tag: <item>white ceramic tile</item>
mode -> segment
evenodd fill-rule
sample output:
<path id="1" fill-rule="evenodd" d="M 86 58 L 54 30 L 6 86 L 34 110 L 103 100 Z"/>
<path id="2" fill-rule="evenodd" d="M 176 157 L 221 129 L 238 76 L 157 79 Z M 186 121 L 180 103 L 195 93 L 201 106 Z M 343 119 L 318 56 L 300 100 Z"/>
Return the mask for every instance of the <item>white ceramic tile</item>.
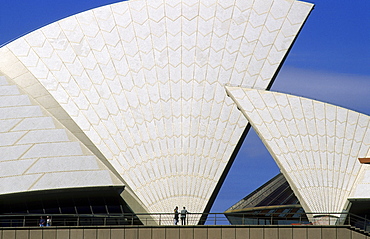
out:
<path id="1" fill-rule="evenodd" d="M 31 147 L 31 148 L 27 151 L 28 152 L 21 157 L 25 159 L 29 158 L 42 157 L 59 156 L 81 155 L 81 149 L 79 143 L 75 142 L 71 143 L 67 142 L 69 143 L 50 143 L 38 144 Z"/>
<path id="2" fill-rule="evenodd" d="M 353 188 L 356 176 L 349 176 L 350 172 L 355 175 L 359 172 L 360 168 L 359 163 L 355 160 L 351 160 L 351 157 L 356 158 L 361 149 L 363 144 L 362 140 L 357 140 L 363 137 L 366 127 L 356 127 L 358 120 L 358 114 L 348 110 L 341 109 L 336 113 L 337 107 L 323 103 L 293 96 L 289 96 L 290 103 L 292 111 L 296 118 L 294 121 L 290 119 L 283 118 L 281 120 L 290 122 L 286 124 L 281 124 L 276 120 L 276 124 L 267 122 L 269 113 L 261 114 L 262 111 L 281 111 L 282 107 L 275 107 L 272 96 L 268 99 L 269 104 L 265 106 L 262 104 L 253 102 L 262 100 L 261 95 L 259 100 L 256 90 L 244 90 L 245 94 L 249 96 L 248 98 L 239 95 L 233 98 L 243 106 L 247 104 L 254 103 L 255 110 L 251 110 L 245 111 L 246 116 L 251 119 L 251 122 L 265 143 L 272 149 L 273 156 L 278 163 L 288 175 L 294 174 L 294 170 L 299 170 L 306 173 L 308 186 L 312 189 L 298 186 L 301 185 L 296 180 L 291 181 L 302 195 L 306 195 L 300 200 L 310 201 L 311 194 L 316 198 L 323 198 L 313 203 L 307 203 L 307 207 L 311 210 L 322 211 L 331 211 L 339 210 L 343 206 L 351 188 Z M 292 130 L 292 124 L 295 124 L 301 134 L 289 134 L 286 125 Z M 324 120 L 325 112 L 334 112 L 339 118 L 333 118 L 333 113 L 328 114 L 331 119 Z M 336 194 L 329 192 L 333 186 L 338 187 Z M 294 158 L 297 165 L 290 164 L 287 159 Z M 336 199 L 336 203 L 329 207 L 326 201 L 332 201 Z M 279 93 L 264 92 L 263 95 L 270 94 L 279 95 Z M 237 90 L 229 90 L 230 94 L 234 95 Z M 328 134 L 329 129 L 334 129 L 334 136 L 332 131 Z M 280 95 L 274 99 L 282 99 Z M 261 123 L 260 115 L 265 123 Z M 271 137 L 270 132 L 276 137 Z M 255 125 L 255 121 L 260 122 Z M 298 151 L 293 151 L 294 147 Z M 284 136 L 282 139 L 279 135 Z"/>
<path id="3" fill-rule="evenodd" d="M 8 119 L 6 120 L 0 120 L 0 126 L 1 124 L 0 132 L 7 132 L 9 131 L 17 125 L 18 125 L 21 120 L 22 119 Z"/>
<path id="4" fill-rule="evenodd" d="M 178 1 L 133 1 L 120 3 L 79 14 L 42 29 L 43 38 L 33 40 L 30 35 L 28 40 L 38 47 L 46 38 L 47 48 L 30 50 L 24 44 L 19 49 L 15 43 L 10 47 L 14 53 L 42 83 L 84 132 L 95 146 L 112 162 L 113 167 L 124 176 L 125 180 L 143 202 L 147 202 L 150 211 L 165 210 L 172 201 L 169 197 L 182 198 L 191 188 L 193 197 L 186 197 L 183 203 L 195 205 L 194 211 L 202 211 L 246 124 L 246 120 L 225 93 L 222 87 L 228 83 L 246 84 L 262 88 L 266 87 L 293 38 L 279 37 L 274 41 L 276 33 L 264 30 L 264 24 L 268 25 L 269 30 L 278 29 L 292 2 L 275 2 L 269 16 L 270 2 L 236 1 L 217 2 L 213 0 L 200 2 L 195 0 L 184 2 Z M 154 174 L 149 169 L 139 165 L 148 158 L 158 160 L 158 176 L 152 180 L 144 174 Z M 51 149 L 39 144 L 30 149 L 25 156 L 30 157 L 47 157 Z M 295 8 L 304 5 L 301 14 L 289 15 L 296 22 L 302 23 L 311 5 L 300 3 Z M 81 184 L 64 179 L 60 185 L 39 184 L 33 188 L 77 186 Z M 203 162 L 186 163 L 187 153 L 205 158 Z M 168 181 L 162 177 L 176 176 L 176 172 L 186 173 L 182 180 Z M 284 33 L 294 36 L 301 25 L 297 23 L 291 30 L 283 26 Z M 182 159 L 184 164 L 171 166 L 176 158 Z M 151 190 L 154 180 L 161 180 L 156 190 Z M 68 174 L 54 174 L 51 178 L 58 180 Z M 38 60 L 40 56 L 45 57 L 52 56 L 44 64 Z M 210 179 L 193 178 L 199 173 L 205 174 Z M 31 128 L 48 127 L 29 122 Z M 263 118 L 256 116 L 256 123 L 263 124 Z M 38 155 L 38 150 L 44 150 L 45 155 Z M 152 143 L 153 151 L 148 145 L 150 139 Z M 215 163 L 215 157 L 219 157 L 220 163 Z M 220 139 L 226 139 L 225 143 L 219 144 Z M 65 154 L 63 146 L 59 153 Z M 257 38 L 263 45 L 257 45 Z M 280 19 L 272 20 L 271 15 Z M 203 199 L 194 200 L 195 196 Z M 217 149 L 221 152 L 211 152 Z"/>
<path id="5" fill-rule="evenodd" d="M 18 95 L 19 93 L 18 87 L 14 85 L 4 85 L 0 87 L 0 94 L 1 96 L 10 95 Z"/>
<path id="6" fill-rule="evenodd" d="M 49 143 L 55 142 L 59 142 L 68 141 L 68 138 L 66 133 L 64 129 L 56 129 L 52 130 L 44 130 L 30 131 L 25 134 L 17 143 L 20 144 L 29 144 L 42 143 L 51 142 Z"/>
<path id="7" fill-rule="evenodd" d="M 6 96 L 6 95 L 4 96 L 0 96 L 0 108 L 5 107 L 20 106 L 24 106 L 31 105 L 30 101 L 28 96 L 24 95 Z M 3 88 L 3 90 L 5 90 L 9 89 L 11 91 L 9 92 L 4 92 L 5 94 L 10 93 L 13 91 L 18 92 L 15 88 L 11 87 L 13 88 Z"/>
<path id="8" fill-rule="evenodd" d="M 19 176 L 25 173 L 26 170 L 36 161 L 33 159 L 28 159 L 30 160 L 25 160 L 9 161 L 1 162 L 0 165 L 0 172 L 2 176 L 2 177 Z"/>
<path id="9" fill-rule="evenodd" d="M 20 139 L 25 133 L 26 132 L 12 132 L 8 133 L 0 133 L 0 147 L 3 146 L 7 146 L 14 145 L 14 143 Z"/>
<path id="10" fill-rule="evenodd" d="M 40 107 L 36 106 L 22 106 L 20 107 L 11 107 L 11 111 L 10 112 L 9 108 L 0 108 L 0 119 L 20 118 L 29 117 L 33 117 L 42 116 Z"/>
<path id="11" fill-rule="evenodd" d="M 12 193 L 22 191 L 27 191 L 31 185 L 39 179 L 41 175 L 39 174 L 34 174 L 32 175 L 26 175 L 11 177 L 0 178 L 0 185 L 2 185 L 1 192 L 3 194 Z"/>
<path id="12" fill-rule="evenodd" d="M 16 40 L 13 43 L 8 46 L 10 50 L 14 52 L 17 56 L 22 57 L 22 56 L 25 57 L 28 55 L 31 48 L 27 42 L 25 38 L 20 38 Z"/>
<path id="13" fill-rule="evenodd" d="M 48 188 L 69 188 L 87 186 L 93 186 L 112 185 L 111 176 L 108 171 L 82 171 L 80 172 L 58 172 L 54 173 L 46 174 L 34 185 L 32 187 L 33 190 L 36 190 Z"/>

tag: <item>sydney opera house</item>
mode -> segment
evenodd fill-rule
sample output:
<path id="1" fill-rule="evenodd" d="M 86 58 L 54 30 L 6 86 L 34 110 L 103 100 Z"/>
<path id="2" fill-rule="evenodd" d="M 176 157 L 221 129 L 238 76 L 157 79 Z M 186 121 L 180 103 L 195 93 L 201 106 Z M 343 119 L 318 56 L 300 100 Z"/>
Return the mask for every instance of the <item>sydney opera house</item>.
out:
<path id="1" fill-rule="evenodd" d="M 348 210 L 352 201 L 365 201 L 370 198 L 368 166 L 360 163 L 358 158 L 367 158 L 370 144 L 369 117 L 346 109 L 304 98 L 269 91 L 282 65 L 313 7 L 310 3 L 292 0 L 227 0 L 223 1 L 207 0 L 166 1 L 156 0 L 131 0 L 97 8 L 68 17 L 34 31 L 5 45 L 0 50 L 0 213 L 88 214 L 105 213 L 157 213 L 172 212 L 174 205 L 185 206 L 191 212 L 208 213 L 221 186 L 250 127 L 254 128 L 270 152 L 305 212 L 322 213 L 335 217 L 344 210 Z M 190 223 L 199 224 L 200 216 L 194 215 Z"/>
<path id="2" fill-rule="evenodd" d="M 288 183 L 292 191 L 283 198 L 278 203 L 264 206 L 292 206 L 297 203 L 306 212 L 310 212 L 307 216 L 310 222 L 338 224 L 342 220 L 346 220 L 341 213 L 352 212 L 365 217 L 369 214 L 369 200 L 370 196 L 369 185 L 369 166 L 360 161 L 368 161 L 370 145 L 370 117 L 363 114 L 330 104 L 296 96 L 274 92 L 240 87 L 226 87 L 228 93 L 243 113 L 264 143 L 279 167 L 283 176 Z M 228 211 L 249 209 L 258 210 L 258 203 L 241 205 L 245 199 L 236 204 Z M 274 186 L 266 186 L 264 188 L 270 188 L 268 195 L 274 193 Z M 275 188 L 283 186 L 283 182 L 274 182 Z M 293 194 L 298 200 L 291 200 Z M 281 194 L 287 187 L 282 190 L 276 190 Z M 296 202 L 291 204 L 283 201 Z M 265 191 L 262 187 L 260 191 Z"/>

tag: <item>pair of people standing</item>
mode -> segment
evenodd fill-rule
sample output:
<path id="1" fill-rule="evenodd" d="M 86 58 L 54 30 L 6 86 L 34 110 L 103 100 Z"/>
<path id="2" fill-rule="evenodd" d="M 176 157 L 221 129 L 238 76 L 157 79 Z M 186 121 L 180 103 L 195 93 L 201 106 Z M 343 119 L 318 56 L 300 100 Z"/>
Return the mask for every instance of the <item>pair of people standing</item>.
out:
<path id="1" fill-rule="evenodd" d="M 42 227 L 44 227 L 46 223 L 46 226 L 51 226 L 51 219 L 48 215 L 45 221 L 41 215 L 39 222 L 39 226 Z"/>
<path id="2" fill-rule="evenodd" d="M 177 224 L 179 220 L 179 215 L 180 214 L 181 221 L 181 225 L 186 225 L 186 215 L 188 212 L 184 206 L 180 213 L 179 214 L 178 208 L 177 205 L 174 210 L 174 225 L 178 225 Z"/>

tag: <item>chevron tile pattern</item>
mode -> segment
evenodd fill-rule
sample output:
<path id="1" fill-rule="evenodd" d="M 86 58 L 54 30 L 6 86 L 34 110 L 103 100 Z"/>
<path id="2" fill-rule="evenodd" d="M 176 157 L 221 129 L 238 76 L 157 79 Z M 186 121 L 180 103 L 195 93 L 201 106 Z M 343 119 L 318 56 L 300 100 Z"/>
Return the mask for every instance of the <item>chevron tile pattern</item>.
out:
<path id="1" fill-rule="evenodd" d="M 233 105 L 233 101 L 226 97 L 224 87 L 227 83 L 246 85 L 253 88 L 266 89 L 274 74 L 312 8 L 312 4 L 289 0 L 228 0 L 224 1 L 174 0 L 169 1 L 159 0 L 134 0 L 106 6 L 78 14 L 41 28 L 11 43 L 0 49 L 0 71 L 15 81 L 25 91 L 62 123 L 94 152 L 100 152 L 123 178 L 150 212 L 169 212 L 175 205 L 186 206 L 191 212 L 203 212 L 228 161 L 248 122 Z"/>
<path id="2" fill-rule="evenodd" d="M 123 186 L 122 182 L 105 166 L 101 163 L 99 159 L 87 150 L 85 146 L 80 144 L 73 136 L 49 115 L 38 105 L 33 104 L 28 96 L 20 92 L 17 86 L 8 82 L 4 77 L 0 77 L 0 181 L 0 193 L 4 194 L 28 191 L 67 188 L 105 186 Z"/>
<path id="3" fill-rule="evenodd" d="M 237 87 L 227 87 L 228 94 L 232 97 L 258 134 L 277 163 L 298 197 L 306 212 L 341 212 L 345 207 L 347 200 L 351 195 L 351 191 L 356 188 L 356 182 L 360 173 L 365 168 L 359 163 L 358 158 L 367 156 L 370 148 L 370 117 L 366 115 L 333 105 L 305 98 L 280 93 Z M 369 185 L 366 190 L 369 191 Z"/>

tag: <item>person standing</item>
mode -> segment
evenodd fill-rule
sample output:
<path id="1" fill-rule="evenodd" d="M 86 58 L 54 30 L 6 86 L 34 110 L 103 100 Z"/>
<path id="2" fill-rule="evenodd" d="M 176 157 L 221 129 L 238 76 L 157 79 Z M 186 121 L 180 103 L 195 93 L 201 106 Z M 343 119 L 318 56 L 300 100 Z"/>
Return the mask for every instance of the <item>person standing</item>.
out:
<path id="1" fill-rule="evenodd" d="M 182 225 L 186 225 L 186 215 L 188 212 L 184 206 L 183 209 L 181 211 L 181 221 Z"/>
<path id="2" fill-rule="evenodd" d="M 39 221 L 39 225 L 40 227 L 44 227 L 45 225 L 45 218 L 44 220 L 42 216 L 41 216 Z"/>
<path id="3" fill-rule="evenodd" d="M 174 210 L 174 225 L 177 225 L 178 221 L 179 221 L 179 217 L 178 206 L 176 206 Z"/>
<path id="4" fill-rule="evenodd" d="M 46 227 L 51 226 L 51 218 L 48 216 L 47 215 L 46 222 L 46 226 L 48 226 Z"/>

